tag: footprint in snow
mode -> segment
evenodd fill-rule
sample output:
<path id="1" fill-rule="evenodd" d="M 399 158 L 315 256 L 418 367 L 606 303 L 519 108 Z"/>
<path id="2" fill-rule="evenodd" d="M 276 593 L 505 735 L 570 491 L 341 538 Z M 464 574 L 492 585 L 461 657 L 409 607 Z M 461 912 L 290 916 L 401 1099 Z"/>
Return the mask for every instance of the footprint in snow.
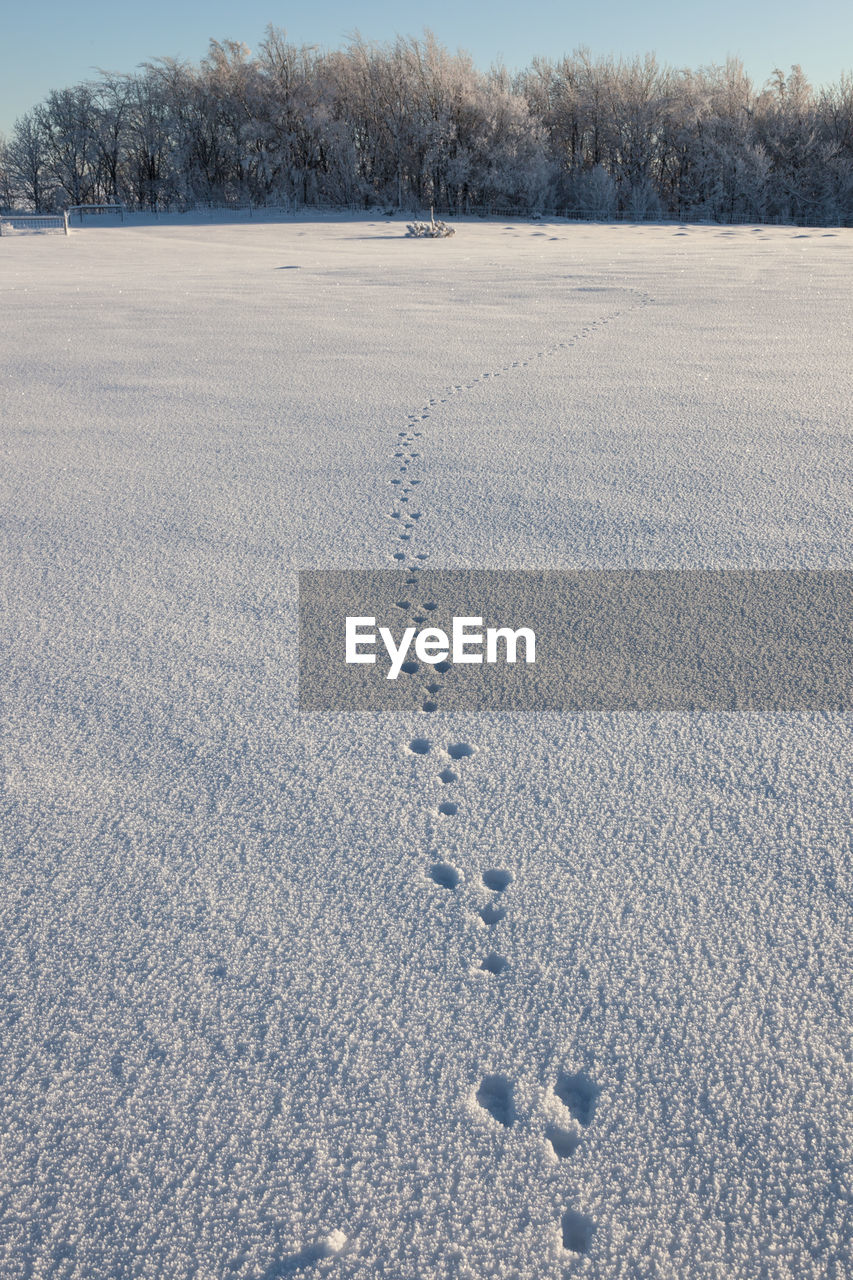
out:
<path id="1" fill-rule="evenodd" d="M 502 893 L 507 889 L 513 878 L 511 873 L 505 870 L 493 868 L 485 870 L 482 874 L 482 881 L 486 888 L 497 893 Z"/>
<path id="2" fill-rule="evenodd" d="M 589 1126 L 593 1119 L 600 1088 L 583 1072 L 572 1074 L 560 1072 L 554 1090 L 555 1094 L 567 1108 L 574 1119 L 584 1127 Z"/>
<path id="3" fill-rule="evenodd" d="M 566 1159 L 571 1157 L 577 1149 L 581 1140 L 580 1135 L 573 1131 L 565 1129 L 552 1123 L 546 1130 L 546 1138 L 551 1145 L 558 1159 Z"/>
<path id="4" fill-rule="evenodd" d="M 578 1254 L 586 1254 L 589 1250 L 595 1226 L 595 1222 L 587 1216 L 571 1209 L 567 1209 L 562 1216 L 561 1222 L 562 1240 L 563 1247 L 566 1251 Z"/>
<path id="5" fill-rule="evenodd" d="M 459 871 L 449 863 L 440 862 L 433 865 L 430 869 L 429 874 L 434 883 L 443 888 L 449 890 L 454 890 L 458 887 L 460 880 Z"/>
<path id="6" fill-rule="evenodd" d="M 495 1121 L 508 1128 L 513 1124 L 516 1117 L 513 1096 L 513 1083 L 504 1075 L 488 1075 L 483 1078 L 475 1096 L 478 1103 Z"/>

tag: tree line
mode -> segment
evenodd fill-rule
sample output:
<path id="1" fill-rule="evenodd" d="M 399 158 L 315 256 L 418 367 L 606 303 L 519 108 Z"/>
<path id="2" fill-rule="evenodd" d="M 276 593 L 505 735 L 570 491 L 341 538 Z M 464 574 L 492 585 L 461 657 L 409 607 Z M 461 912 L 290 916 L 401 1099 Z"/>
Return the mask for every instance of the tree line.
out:
<path id="1" fill-rule="evenodd" d="M 593 217 L 765 220 L 834 224 L 853 220 L 853 77 L 815 92 L 797 65 L 756 88 L 737 59 L 695 71 L 662 66 L 653 55 L 632 59 L 594 58 L 584 49 L 557 60 L 538 58 L 516 76 L 499 67 L 480 72 L 465 53 L 451 53 L 430 34 L 379 45 L 356 38 L 344 49 L 330 52 L 288 43 L 284 32 L 271 26 L 255 55 L 239 42 L 214 40 L 199 65 L 163 57 L 129 74 L 100 73 L 96 79 L 52 93 L 17 120 L 11 137 L 0 145 L 0 204 L 47 213 L 73 204 L 120 202 L 132 210 L 182 210 L 199 204 L 422 208 L 452 215 L 472 212 L 565 213 Z"/>

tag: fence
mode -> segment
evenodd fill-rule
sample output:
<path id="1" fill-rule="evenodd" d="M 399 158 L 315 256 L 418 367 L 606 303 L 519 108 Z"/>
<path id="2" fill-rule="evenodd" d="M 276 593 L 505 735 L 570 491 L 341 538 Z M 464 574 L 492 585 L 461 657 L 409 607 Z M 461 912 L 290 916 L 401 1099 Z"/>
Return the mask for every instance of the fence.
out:
<path id="1" fill-rule="evenodd" d="M 509 218 L 523 220 L 561 220 L 579 222 L 729 225 L 766 225 L 789 226 L 823 225 L 803 218 L 729 216 L 714 218 L 700 212 L 664 213 L 643 218 L 624 210 L 565 207 L 549 207 L 534 211 L 496 203 L 441 210 L 446 217 Z M 135 216 L 194 215 L 213 219 L 223 216 L 259 218 L 291 217 L 314 213 L 334 214 L 353 213 L 376 217 L 387 215 L 409 218 L 424 217 L 425 213 L 413 206 L 406 210 L 376 204 L 366 207 L 362 201 L 336 205 L 320 200 L 301 203 L 279 202 L 268 204 L 201 202 L 175 209 L 140 210 Z M 117 214 L 123 223 L 129 212 L 124 204 L 73 205 L 62 214 L 28 214 L 10 213 L 0 216 L 0 234 L 12 234 L 18 231 L 67 232 L 71 224 L 84 226 L 84 217 Z M 853 223 L 850 218 L 842 218 L 831 225 L 850 227 Z"/>
<path id="2" fill-rule="evenodd" d="M 111 204 L 80 204 L 68 207 L 65 212 L 67 221 L 75 213 L 78 217 L 79 225 L 83 226 L 83 214 L 89 215 L 93 214 L 101 216 L 105 214 L 118 214 L 122 222 L 124 221 L 125 207 L 121 202 Z"/>

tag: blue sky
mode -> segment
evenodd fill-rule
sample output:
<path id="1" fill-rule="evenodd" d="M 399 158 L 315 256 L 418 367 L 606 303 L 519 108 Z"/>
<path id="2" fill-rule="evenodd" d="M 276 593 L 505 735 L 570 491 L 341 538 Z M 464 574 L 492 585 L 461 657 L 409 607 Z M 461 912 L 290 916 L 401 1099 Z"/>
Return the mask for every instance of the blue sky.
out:
<path id="1" fill-rule="evenodd" d="M 91 76 L 95 67 L 123 72 L 160 55 L 180 56 L 196 61 L 205 53 L 209 38 L 240 40 L 255 48 L 269 22 L 284 28 L 292 41 L 338 48 L 356 27 L 366 39 L 381 41 L 402 35 L 418 35 L 426 23 L 446 46 L 466 49 L 482 68 L 499 59 L 514 70 L 538 55 L 559 56 L 583 44 L 595 54 L 633 55 L 655 50 L 662 62 L 691 67 L 723 61 L 729 53 L 741 56 L 752 78 L 762 84 L 777 65 L 786 70 L 798 61 L 814 85 L 838 80 L 842 71 L 853 71 L 853 4 L 848 0 L 816 0 L 808 5 L 794 0 L 720 0 L 716 3 L 616 0 L 605 6 L 548 0 L 517 4 L 431 0 L 429 6 L 363 0 L 356 4 L 330 0 L 290 7 L 268 0 L 242 0 L 238 5 L 221 0 L 147 0 L 121 4 L 113 0 L 41 0 L 28 4 L 19 2 L 8 6 L 0 31 L 0 131 L 9 134 L 16 116 L 31 108 L 52 88 L 62 88 Z"/>

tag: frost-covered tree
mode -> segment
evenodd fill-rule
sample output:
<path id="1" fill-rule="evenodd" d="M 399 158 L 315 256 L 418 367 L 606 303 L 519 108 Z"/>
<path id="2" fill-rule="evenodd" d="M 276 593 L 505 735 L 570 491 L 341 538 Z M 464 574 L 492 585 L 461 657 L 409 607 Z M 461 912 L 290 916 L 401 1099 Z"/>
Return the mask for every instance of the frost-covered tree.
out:
<path id="1" fill-rule="evenodd" d="M 4 189 L 10 197 L 40 210 L 88 200 L 121 200 L 136 208 L 182 208 L 197 202 L 371 205 L 447 212 L 569 210 L 596 217 L 700 217 L 726 221 L 754 218 L 833 221 L 853 219 L 853 81 L 848 77 L 816 94 L 799 68 L 776 72 L 762 91 L 755 91 L 738 59 L 696 70 L 665 68 L 651 55 L 626 61 L 595 57 L 583 48 L 556 60 L 537 59 L 513 79 L 502 67 L 481 72 L 465 54 L 450 52 L 430 33 L 376 45 L 356 37 L 343 49 L 327 53 L 290 44 L 284 31 L 270 26 L 256 54 L 233 40 L 213 40 L 199 65 L 164 57 L 127 76 L 102 72 L 99 80 L 54 93 L 18 121 L 3 154 Z"/>
<path id="2" fill-rule="evenodd" d="M 96 195 L 98 148 L 96 139 L 98 131 L 97 106 L 89 85 L 80 85 L 73 88 L 50 92 L 43 106 L 36 108 L 39 124 L 43 134 L 47 160 L 46 169 L 55 187 L 54 200 L 59 195 L 69 206 L 92 201 Z"/>
<path id="3" fill-rule="evenodd" d="M 13 203 L 13 190 L 9 165 L 9 152 L 7 140 L 4 135 L 0 134 L 0 209 L 10 208 Z"/>
<path id="4" fill-rule="evenodd" d="M 150 69 L 128 78 L 129 99 L 122 160 L 122 184 L 123 198 L 132 208 L 155 209 L 169 204 L 174 187 L 171 179 L 174 169 L 174 134 L 172 110 L 169 97 L 161 78 Z"/>
<path id="5" fill-rule="evenodd" d="M 5 158 L 12 203 L 19 202 L 30 207 L 37 213 L 47 211 L 51 202 L 52 187 L 47 170 L 47 150 L 46 139 L 41 117 L 37 109 L 18 118 L 12 138 L 6 146 Z"/>
<path id="6" fill-rule="evenodd" d="M 617 210 L 618 196 L 616 184 L 613 178 L 601 164 L 596 164 L 589 169 L 581 171 L 575 180 L 573 187 L 574 202 L 579 211 L 591 218 L 604 220 L 612 217 Z"/>

